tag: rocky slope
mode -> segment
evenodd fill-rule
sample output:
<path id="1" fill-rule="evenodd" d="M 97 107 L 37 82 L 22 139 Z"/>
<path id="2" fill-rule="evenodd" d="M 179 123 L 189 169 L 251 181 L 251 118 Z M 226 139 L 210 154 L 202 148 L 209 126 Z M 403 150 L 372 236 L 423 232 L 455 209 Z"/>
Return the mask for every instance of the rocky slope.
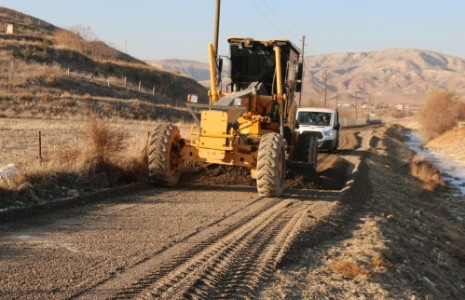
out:
<path id="1" fill-rule="evenodd" d="M 192 93 L 198 94 L 202 100 L 207 98 L 206 88 L 190 78 L 155 68 L 137 59 L 108 46 L 93 34 L 91 28 L 80 26 L 70 30 L 61 29 L 44 21 L 0 6 L 0 66 L 2 70 L 0 74 L 0 105 L 3 116 L 50 117 L 86 114 L 90 110 L 112 117 L 154 119 L 159 117 L 147 115 L 156 109 L 154 105 L 165 105 L 183 106 L 187 94 Z M 14 24 L 14 34 L 5 33 L 8 24 Z M 125 110 L 128 105 L 130 112 L 116 113 Z M 157 112 L 158 116 L 164 112 Z"/>

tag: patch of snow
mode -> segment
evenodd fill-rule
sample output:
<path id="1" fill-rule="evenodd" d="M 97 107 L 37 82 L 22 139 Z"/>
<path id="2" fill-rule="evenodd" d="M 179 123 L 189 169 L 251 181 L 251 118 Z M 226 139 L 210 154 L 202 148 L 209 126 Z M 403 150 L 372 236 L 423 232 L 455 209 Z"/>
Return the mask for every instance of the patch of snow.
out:
<path id="1" fill-rule="evenodd" d="M 1 168 L 0 169 L 0 181 L 6 180 L 7 179 L 12 176 L 13 176 L 19 172 L 19 170 L 14 164 L 10 164 L 6 166 Z"/>
<path id="2" fill-rule="evenodd" d="M 413 132 L 410 132 L 405 135 L 410 139 L 406 143 L 409 147 L 419 155 L 425 156 L 431 163 L 437 167 L 442 174 L 444 180 L 450 185 L 458 188 L 461 194 L 461 195 L 465 195 L 465 166 L 464 164 L 445 154 L 430 150 L 424 147 L 424 143 L 422 139 L 417 135 Z"/>

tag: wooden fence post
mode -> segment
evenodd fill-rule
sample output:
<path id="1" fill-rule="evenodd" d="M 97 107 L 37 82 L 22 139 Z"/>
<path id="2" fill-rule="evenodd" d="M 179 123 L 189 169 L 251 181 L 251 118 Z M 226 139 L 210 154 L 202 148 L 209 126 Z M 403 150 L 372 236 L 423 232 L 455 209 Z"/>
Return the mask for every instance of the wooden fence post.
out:
<path id="1" fill-rule="evenodd" d="M 14 62 L 12 59 L 11 64 L 11 73 L 12 71 L 11 79 L 15 78 L 14 77 L 15 70 L 14 69 Z"/>
<path id="2" fill-rule="evenodd" d="M 107 82 L 108 87 L 110 87 L 110 77 L 109 79 L 108 77 Z"/>
<path id="3" fill-rule="evenodd" d="M 42 146 L 41 131 L 39 131 L 38 134 L 38 155 L 39 165 L 42 165 Z"/>
<path id="4" fill-rule="evenodd" d="M 127 86 L 127 78 L 125 75 L 124 80 L 124 87 L 126 90 Z"/>
<path id="5" fill-rule="evenodd" d="M 145 148 L 146 156 L 148 156 L 149 147 L 150 143 L 150 131 L 148 131 L 147 134 L 147 138 Z"/>
<path id="6" fill-rule="evenodd" d="M 141 81 L 139 81 L 139 85 L 138 90 L 140 94 L 141 91 Z"/>

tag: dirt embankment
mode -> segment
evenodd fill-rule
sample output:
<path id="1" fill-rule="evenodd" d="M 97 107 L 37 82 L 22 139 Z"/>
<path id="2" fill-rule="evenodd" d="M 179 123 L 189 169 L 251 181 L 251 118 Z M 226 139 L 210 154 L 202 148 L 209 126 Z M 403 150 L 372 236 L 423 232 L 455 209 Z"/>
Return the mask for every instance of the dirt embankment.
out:
<path id="1" fill-rule="evenodd" d="M 462 162 L 465 166 L 465 128 L 454 128 L 426 144 L 426 147 L 448 155 L 456 160 Z"/>
<path id="2" fill-rule="evenodd" d="M 315 239 L 310 239 L 308 244 L 286 262 L 260 294 L 261 298 L 284 299 L 461 299 L 465 293 L 465 231 L 463 198 L 444 188 L 432 193 L 423 188 L 423 183 L 409 175 L 409 163 L 413 153 L 404 145 L 403 126 L 392 126 L 375 130 L 371 133 L 363 131 L 358 135 L 363 138 L 360 148 L 349 155 L 364 156 L 361 171 L 366 173 L 359 183 L 365 185 L 365 193 L 352 195 L 344 202 L 351 214 L 342 215 L 339 220 L 328 224 L 325 231 L 315 232 Z M 363 203 L 353 209 L 353 203 Z"/>

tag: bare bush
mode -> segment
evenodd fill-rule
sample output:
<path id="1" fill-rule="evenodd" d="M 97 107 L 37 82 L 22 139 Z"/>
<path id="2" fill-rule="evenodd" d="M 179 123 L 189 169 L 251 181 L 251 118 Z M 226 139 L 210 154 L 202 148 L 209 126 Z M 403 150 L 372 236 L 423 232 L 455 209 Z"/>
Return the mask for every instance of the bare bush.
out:
<path id="1" fill-rule="evenodd" d="M 424 156 L 414 156 L 410 162 L 410 174 L 415 177 L 419 179 L 423 184 L 423 188 L 428 191 L 434 191 L 439 187 L 445 185 L 440 173 L 437 168 L 430 163 Z"/>
<path id="2" fill-rule="evenodd" d="M 115 162 L 120 154 L 125 148 L 125 142 L 124 144 L 125 137 L 123 133 L 114 132 L 110 130 L 109 123 L 101 119 L 94 115 L 91 115 L 88 120 L 87 131 L 84 136 L 87 140 L 85 143 L 85 147 L 81 159 L 83 171 L 87 173 L 97 173 L 106 170 L 115 164 Z"/>
<path id="3" fill-rule="evenodd" d="M 418 113 L 418 120 L 422 128 L 423 135 L 426 141 L 428 141 L 436 137 L 455 126 L 457 122 L 459 114 L 459 104 L 457 95 L 453 92 L 442 90 L 432 90 L 425 100 Z"/>
<path id="4" fill-rule="evenodd" d="M 84 46 L 84 42 L 83 40 L 79 35 L 67 30 L 59 29 L 57 29 L 54 33 L 54 38 L 56 45 L 67 48 L 79 51 L 79 52 L 83 51 Z"/>

